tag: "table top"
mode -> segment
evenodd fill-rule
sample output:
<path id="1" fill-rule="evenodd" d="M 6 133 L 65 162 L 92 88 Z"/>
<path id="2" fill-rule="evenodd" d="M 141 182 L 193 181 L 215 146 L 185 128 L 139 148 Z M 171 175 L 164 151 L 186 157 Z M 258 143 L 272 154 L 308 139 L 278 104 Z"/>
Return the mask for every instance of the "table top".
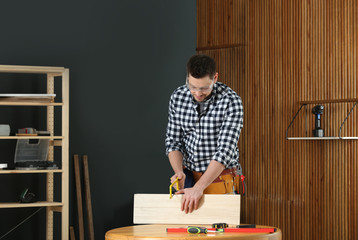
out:
<path id="1" fill-rule="evenodd" d="M 119 228 L 108 231 L 105 236 L 105 240 L 168 240 L 187 240 L 193 238 L 199 238 L 203 239 L 210 238 L 214 238 L 211 240 L 232 240 L 236 239 L 243 240 L 282 240 L 282 235 L 281 230 L 276 227 L 277 231 L 273 233 L 238 233 L 220 232 L 214 233 L 210 232 L 206 234 L 175 233 L 167 233 L 166 229 L 173 227 L 187 227 L 187 225 L 158 225 L 139 225 L 124 227 Z M 269 226 L 259 226 L 258 224 L 257 228 L 273 228 Z M 208 225 L 198 225 L 200 226 L 208 227 L 212 227 Z"/>

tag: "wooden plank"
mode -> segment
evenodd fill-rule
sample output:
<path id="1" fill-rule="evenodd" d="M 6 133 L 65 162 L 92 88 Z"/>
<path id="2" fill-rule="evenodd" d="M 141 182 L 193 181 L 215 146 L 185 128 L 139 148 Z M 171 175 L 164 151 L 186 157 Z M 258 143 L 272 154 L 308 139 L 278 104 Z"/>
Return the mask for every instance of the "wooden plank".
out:
<path id="1" fill-rule="evenodd" d="M 88 157 L 89 156 L 85 155 L 83 157 L 83 167 L 84 173 L 85 193 L 85 198 L 87 210 L 87 221 L 88 225 L 89 237 L 90 240 L 94 240 L 94 226 L 93 222 L 92 205 L 91 199 L 90 184 L 89 174 Z"/>
<path id="2" fill-rule="evenodd" d="M 60 140 L 51 140 L 49 143 L 50 146 L 62 146 L 62 141 Z"/>
<path id="3" fill-rule="evenodd" d="M 62 76 L 62 99 L 63 103 L 62 112 L 62 136 L 64 136 L 62 143 L 61 153 L 62 159 L 62 168 L 63 172 L 62 177 L 62 201 L 64 204 L 62 213 L 61 217 L 62 235 L 62 240 L 68 240 L 69 234 L 68 235 L 69 227 L 69 155 L 70 157 L 69 148 L 69 69 L 65 69 Z"/>
<path id="4" fill-rule="evenodd" d="M 54 76 L 61 76 L 61 73 L 65 71 L 65 68 L 63 67 L 57 67 L 37 66 L 25 66 L 17 65 L 19 66 L 11 65 L 0 65 L 0 72 L 15 73 L 37 73 L 41 74 L 52 73 L 58 74 L 57 73 L 59 74 Z"/>
<path id="5" fill-rule="evenodd" d="M 74 227 L 72 226 L 70 226 L 70 240 L 75 240 L 75 236 Z"/>
<path id="6" fill-rule="evenodd" d="M 62 206 L 58 207 L 60 206 L 56 206 L 52 207 L 52 206 L 47 208 L 49 209 L 49 210 L 53 212 L 62 212 Z"/>
<path id="7" fill-rule="evenodd" d="M 48 173 L 61 173 L 64 171 L 60 169 L 56 169 L 54 170 L 0 170 L 0 174 L 25 174 Z"/>
<path id="8" fill-rule="evenodd" d="M 60 202 L 55 202 L 41 201 L 37 201 L 39 202 L 31 203 L 0 203 L 0 209 L 3 208 L 19 208 L 36 207 L 49 207 L 62 206 L 64 205 Z"/>
<path id="9" fill-rule="evenodd" d="M 52 208 L 47 208 L 46 211 L 46 239 L 49 240 L 53 240 L 54 234 L 53 230 L 54 228 L 54 223 L 53 212 Z M 47 201 L 53 201 L 54 199 L 54 174 L 50 172 L 47 175 L 46 187 L 47 191 L 46 198 Z M 47 106 L 47 129 L 46 129 L 53 137 L 54 133 L 54 106 Z M 47 75 L 47 94 L 52 95 L 54 95 L 54 77 L 52 74 L 51 76 Z M 54 146 L 49 146 L 48 151 L 47 160 L 50 161 L 54 161 Z M 39 101 L 37 100 L 32 100 L 35 101 Z M 53 102 L 53 98 L 51 101 Z"/>
<path id="10" fill-rule="evenodd" d="M 201 200 L 199 209 L 187 214 L 180 210 L 182 195 L 176 195 L 171 199 L 169 198 L 169 194 L 134 194 L 134 202 L 133 223 L 136 224 L 211 224 L 215 222 L 224 222 L 236 225 L 240 224 L 240 195 L 231 195 L 209 194 L 205 194 Z"/>
<path id="11" fill-rule="evenodd" d="M 80 240 L 84 240 L 84 228 L 83 217 L 82 200 L 81 181 L 80 175 L 79 158 L 77 154 L 75 155 L 74 156 L 74 162 L 75 174 L 76 186 L 77 204 L 78 215 L 79 233 L 79 238 Z"/>
<path id="12" fill-rule="evenodd" d="M 62 136 L 25 136 L 27 137 L 21 136 L 0 136 L 0 139 L 64 139 L 64 137 Z"/>
<path id="13" fill-rule="evenodd" d="M 63 106 L 63 103 L 51 102 L 37 102 L 33 101 L 29 102 L 16 101 L 12 101 L 8 100 L 10 101 L 0 101 L 0 105 L 3 106 Z"/>

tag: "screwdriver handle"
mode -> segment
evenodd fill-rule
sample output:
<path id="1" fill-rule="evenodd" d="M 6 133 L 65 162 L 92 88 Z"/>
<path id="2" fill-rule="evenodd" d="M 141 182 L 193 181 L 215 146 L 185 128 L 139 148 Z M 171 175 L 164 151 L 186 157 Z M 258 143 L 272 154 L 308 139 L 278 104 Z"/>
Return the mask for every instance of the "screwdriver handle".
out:
<path id="1" fill-rule="evenodd" d="M 207 228 L 203 227 L 188 227 L 187 232 L 189 233 L 193 233 L 197 234 L 202 233 L 207 233 Z"/>

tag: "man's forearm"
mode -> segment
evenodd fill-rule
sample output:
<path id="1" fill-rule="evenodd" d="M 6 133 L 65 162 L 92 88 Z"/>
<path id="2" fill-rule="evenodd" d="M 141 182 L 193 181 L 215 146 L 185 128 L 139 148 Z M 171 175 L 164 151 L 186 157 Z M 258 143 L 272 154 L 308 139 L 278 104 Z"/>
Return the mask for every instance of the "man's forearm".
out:
<path id="1" fill-rule="evenodd" d="M 183 172 L 183 156 L 181 152 L 179 151 L 173 151 L 168 154 L 168 157 L 173 170 L 176 174 Z"/>
<path id="2" fill-rule="evenodd" d="M 199 191 L 203 191 L 218 177 L 225 168 L 226 167 L 222 164 L 214 160 L 212 160 L 209 165 L 206 171 L 196 183 L 194 186 L 194 188 L 198 189 Z"/>

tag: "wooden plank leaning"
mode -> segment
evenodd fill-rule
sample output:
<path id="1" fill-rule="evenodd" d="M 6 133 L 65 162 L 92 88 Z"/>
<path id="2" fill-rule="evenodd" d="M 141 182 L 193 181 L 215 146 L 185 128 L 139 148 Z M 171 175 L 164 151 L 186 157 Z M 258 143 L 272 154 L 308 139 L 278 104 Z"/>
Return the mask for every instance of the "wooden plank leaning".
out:
<path id="1" fill-rule="evenodd" d="M 84 240 L 84 227 L 83 218 L 82 199 L 81 182 L 80 173 L 79 162 L 79 158 L 77 154 L 75 154 L 74 157 L 75 178 L 76 182 L 76 186 L 77 202 L 78 215 L 79 233 L 79 240 Z"/>
<path id="2" fill-rule="evenodd" d="M 83 157 L 83 163 L 85 190 L 85 196 L 87 211 L 87 218 L 89 234 L 89 238 L 90 240 L 94 240 L 95 239 L 94 234 L 93 217 L 92 210 L 92 206 L 90 188 L 89 170 L 88 161 L 88 157 L 89 156 L 85 155 Z"/>
<path id="3" fill-rule="evenodd" d="M 75 238 L 74 227 L 72 226 L 70 226 L 70 240 L 75 240 Z"/>

